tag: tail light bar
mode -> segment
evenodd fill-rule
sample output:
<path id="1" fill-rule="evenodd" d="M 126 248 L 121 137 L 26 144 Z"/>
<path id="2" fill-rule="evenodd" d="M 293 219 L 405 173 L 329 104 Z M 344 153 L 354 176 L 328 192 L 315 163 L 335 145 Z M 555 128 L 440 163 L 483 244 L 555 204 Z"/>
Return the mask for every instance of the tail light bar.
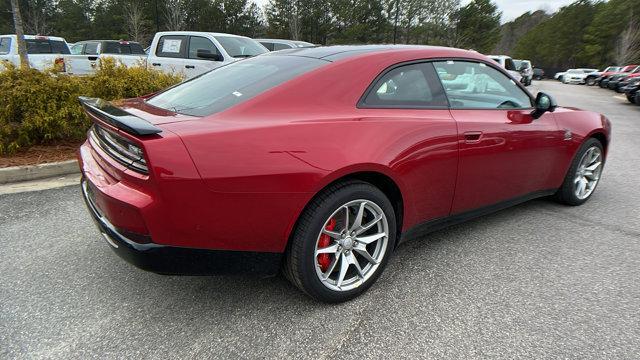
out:
<path id="1" fill-rule="evenodd" d="M 121 136 L 98 125 L 93 125 L 90 131 L 90 137 L 94 143 L 98 145 L 100 149 L 104 151 L 117 161 L 128 168 L 143 174 L 148 174 L 148 169 L 144 154 L 144 150 L 138 145 Z"/>

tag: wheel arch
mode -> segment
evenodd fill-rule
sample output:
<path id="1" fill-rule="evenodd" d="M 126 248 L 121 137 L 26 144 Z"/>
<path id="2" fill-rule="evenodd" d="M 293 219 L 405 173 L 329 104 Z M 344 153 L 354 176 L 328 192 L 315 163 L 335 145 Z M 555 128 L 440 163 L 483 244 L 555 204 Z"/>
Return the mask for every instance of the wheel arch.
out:
<path id="1" fill-rule="evenodd" d="M 359 166 L 355 168 L 345 169 L 335 172 L 324 178 L 313 195 L 305 204 L 287 230 L 286 239 L 286 250 L 288 248 L 295 229 L 302 215 L 313 201 L 317 197 L 326 189 L 338 183 L 345 182 L 352 180 L 357 180 L 369 183 L 376 187 L 385 194 L 392 204 L 396 217 L 396 247 L 399 242 L 403 227 L 403 221 L 405 217 L 407 205 L 403 196 L 402 184 L 384 170 L 380 169 L 364 168 Z"/>

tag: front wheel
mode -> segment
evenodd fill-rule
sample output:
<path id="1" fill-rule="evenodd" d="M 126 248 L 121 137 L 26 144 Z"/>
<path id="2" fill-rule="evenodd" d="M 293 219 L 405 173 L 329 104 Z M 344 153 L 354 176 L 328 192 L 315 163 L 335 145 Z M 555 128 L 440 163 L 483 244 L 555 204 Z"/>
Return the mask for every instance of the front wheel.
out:
<path id="1" fill-rule="evenodd" d="M 395 246 L 396 232 L 396 219 L 393 207 L 388 198 L 376 187 L 368 183 L 359 181 L 349 181 L 331 186 L 316 197 L 303 212 L 294 232 L 285 260 L 284 269 L 285 276 L 296 286 L 310 296 L 320 301 L 333 303 L 347 301 L 363 293 L 377 280 L 387 263 Z"/>
<path id="2" fill-rule="evenodd" d="M 590 138 L 580 147 L 572 163 L 561 187 L 555 195 L 556 199 L 560 202 L 569 205 L 575 206 L 580 205 L 587 201 L 593 194 L 600 180 L 604 163 L 604 154 L 603 147 L 600 141 L 594 138 Z"/>
<path id="3" fill-rule="evenodd" d="M 637 103 L 636 102 L 636 96 L 631 95 L 627 94 L 626 96 L 628 101 L 633 104 Z"/>
<path id="4" fill-rule="evenodd" d="M 596 79 L 593 77 L 591 77 L 586 79 L 586 85 L 590 86 L 594 86 L 596 83 Z"/>

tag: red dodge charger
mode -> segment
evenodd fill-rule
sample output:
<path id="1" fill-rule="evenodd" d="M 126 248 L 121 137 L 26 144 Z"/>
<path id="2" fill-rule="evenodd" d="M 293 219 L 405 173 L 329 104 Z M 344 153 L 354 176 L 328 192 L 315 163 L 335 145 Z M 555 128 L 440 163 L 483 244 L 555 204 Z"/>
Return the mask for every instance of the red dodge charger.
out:
<path id="1" fill-rule="evenodd" d="M 111 103 L 96 98 L 79 99 L 94 124 L 78 154 L 83 174 L 82 189 L 88 207 L 103 236 L 116 253 L 141 269 L 170 274 L 203 274 L 241 272 L 276 274 L 280 269 L 297 287 L 318 300 L 329 302 L 345 301 L 362 293 L 377 280 L 399 242 L 415 236 L 538 197 L 550 196 L 567 205 L 580 205 L 591 197 L 600 179 L 610 139 L 610 121 L 600 114 L 558 106 L 549 94 L 532 95 L 493 61 L 475 52 L 449 48 L 414 46 L 336 46 L 279 51 L 232 63 L 153 95 Z"/>

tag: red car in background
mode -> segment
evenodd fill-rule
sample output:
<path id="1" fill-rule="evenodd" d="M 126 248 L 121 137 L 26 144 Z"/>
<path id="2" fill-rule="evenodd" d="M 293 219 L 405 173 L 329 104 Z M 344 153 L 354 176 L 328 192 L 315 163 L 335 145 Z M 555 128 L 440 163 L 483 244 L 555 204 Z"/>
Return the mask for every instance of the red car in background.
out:
<path id="1" fill-rule="evenodd" d="M 397 245 L 406 239 L 538 197 L 551 195 L 564 204 L 579 205 L 591 198 L 601 176 L 610 140 L 610 121 L 598 113 L 558 107 L 552 97 L 541 92 L 535 97 L 490 59 L 475 52 L 448 48 L 414 46 L 338 46 L 286 50 L 262 55 L 224 66 L 157 94 L 112 104 L 98 99 L 80 98 L 94 124 L 79 152 L 84 199 L 101 232 L 114 251 L 138 267 L 160 273 L 203 274 L 243 271 L 276 274 L 281 268 L 294 285 L 319 301 L 334 302 L 349 300 L 369 288 L 379 276 Z"/>
<path id="2" fill-rule="evenodd" d="M 611 78 L 618 75 L 631 73 L 636 70 L 639 66 L 640 65 L 628 65 L 623 67 L 620 71 L 606 72 L 602 73 L 596 80 L 596 81 L 601 88 L 608 88 L 608 84 Z"/>

